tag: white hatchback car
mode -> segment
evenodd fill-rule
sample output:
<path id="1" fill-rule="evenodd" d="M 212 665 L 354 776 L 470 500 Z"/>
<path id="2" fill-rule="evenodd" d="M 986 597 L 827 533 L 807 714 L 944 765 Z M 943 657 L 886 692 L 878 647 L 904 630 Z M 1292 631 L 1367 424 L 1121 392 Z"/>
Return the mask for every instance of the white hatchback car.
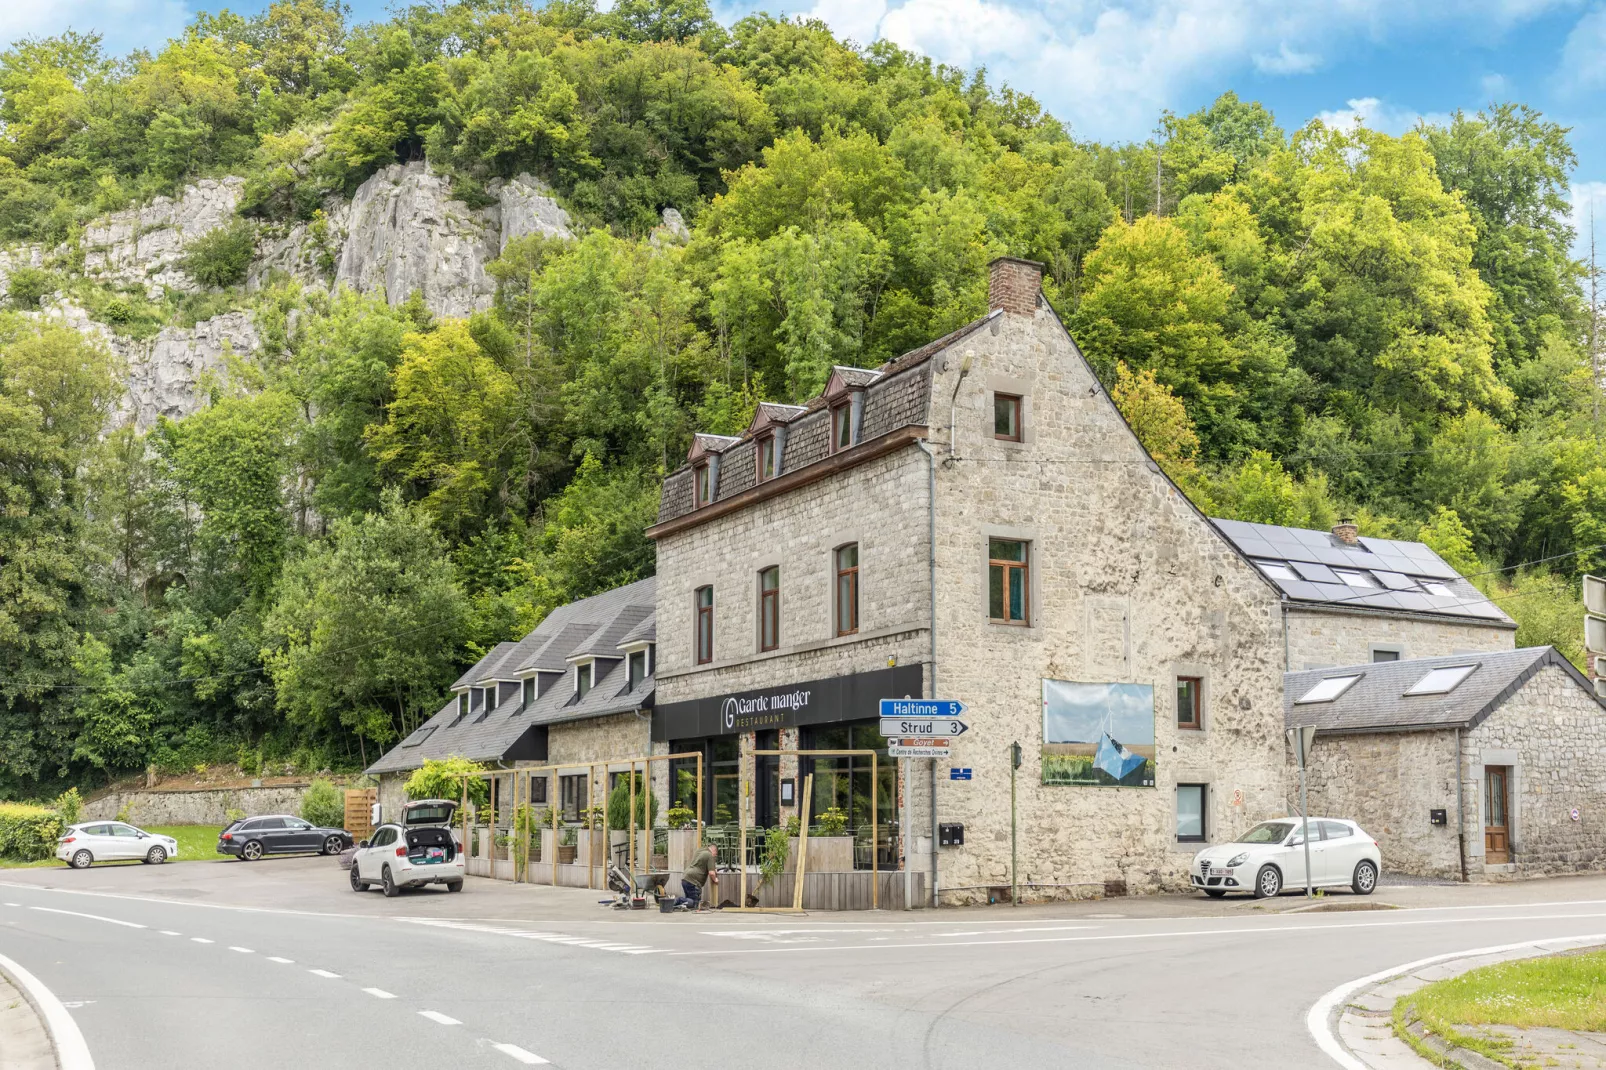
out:
<path id="1" fill-rule="evenodd" d="M 1299 816 L 1261 822 L 1236 841 L 1207 848 L 1195 855 L 1190 874 L 1191 885 L 1214 898 L 1233 892 L 1250 892 L 1257 898 L 1273 897 L 1284 891 L 1305 888 L 1306 848 Z M 1381 855 L 1376 840 L 1352 821 L 1311 816 L 1308 820 L 1310 831 L 1309 856 L 1313 888 L 1348 886 L 1358 895 L 1368 895 L 1375 889 L 1381 870 Z"/>
<path id="2" fill-rule="evenodd" d="M 445 800 L 419 800 L 407 804 L 403 809 L 402 821 L 383 824 L 369 838 L 358 845 L 349 870 L 351 888 L 358 893 L 377 883 L 388 898 L 398 895 L 401 889 L 439 883 L 452 892 L 461 891 L 466 873 L 464 856 L 449 824 L 459 804 Z"/>
<path id="3" fill-rule="evenodd" d="M 83 823 L 69 827 L 59 839 L 55 856 L 73 868 L 87 868 L 96 862 L 138 860 L 150 864 L 160 864 L 177 855 L 179 846 L 174 838 L 147 832 L 121 821 Z"/>

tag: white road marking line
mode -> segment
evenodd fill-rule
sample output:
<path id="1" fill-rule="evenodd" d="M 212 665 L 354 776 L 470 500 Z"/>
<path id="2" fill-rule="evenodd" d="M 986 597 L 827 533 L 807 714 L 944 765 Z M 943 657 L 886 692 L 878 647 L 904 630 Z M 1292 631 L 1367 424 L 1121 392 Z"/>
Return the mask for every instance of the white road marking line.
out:
<path id="1" fill-rule="evenodd" d="M 234 946 L 230 945 L 228 949 L 233 951 L 248 954 L 254 953 L 253 949 L 246 948 L 238 946 Z"/>
<path id="2" fill-rule="evenodd" d="M 512 1044 L 492 1042 L 491 1046 L 496 1050 L 511 1057 L 521 1063 L 528 1065 L 546 1065 L 548 1061 L 518 1046 Z"/>
<path id="3" fill-rule="evenodd" d="M 198 937 L 192 937 L 191 940 L 198 943 L 205 944 L 211 944 L 215 942 L 210 939 Z"/>
<path id="4" fill-rule="evenodd" d="M 160 934 L 165 935 L 174 936 L 178 936 L 183 935 L 177 931 L 167 930 L 160 930 Z"/>
<path id="5" fill-rule="evenodd" d="M 371 987 L 361 989 L 366 993 L 381 999 L 392 999 L 396 998 L 393 994 L 378 988 Z"/>
<path id="6" fill-rule="evenodd" d="M 273 962 L 283 964 L 293 964 L 294 960 L 276 956 L 268 956 L 266 960 Z"/>
<path id="7" fill-rule="evenodd" d="M 144 929 L 146 925 L 98 915 L 57 909 L 48 907 L 32 906 L 32 910 L 89 919 L 131 928 Z"/>
<path id="8" fill-rule="evenodd" d="M 913 949 L 1000 945 L 1046 944 L 1147 939 L 1175 937 L 1260 936 L 1300 932 L 1454 924 L 1466 924 L 1467 918 L 1453 918 L 1321 924 L 1280 925 L 1270 927 L 1197 929 L 1139 933 L 1125 933 L 1025 939 L 947 941 L 935 940 L 918 943 L 893 944 L 823 945 L 796 947 L 722 948 L 710 950 L 676 951 L 667 953 L 676 956 L 697 956 L 802 952 Z M 1571 914 L 1517 915 L 1474 919 L 1481 922 L 1541 921 L 1592 919 L 1606 917 L 1606 912 Z"/>
<path id="9" fill-rule="evenodd" d="M 462 922 L 449 919 L 423 918 L 402 918 L 397 920 L 434 927 L 498 935 L 631 955 L 664 953 L 666 949 L 619 942 L 601 938 L 585 937 L 553 932 L 527 930 Z"/>
<path id="10" fill-rule="evenodd" d="M 1306 1020 L 1307 1028 L 1320 1049 L 1346 1070 L 1367 1070 L 1366 1066 L 1347 1052 L 1330 1027 L 1333 1013 L 1352 993 L 1365 986 L 1448 960 L 1483 956 L 1555 942 L 1551 940 L 1538 940 L 1448 953 L 1417 960 L 1381 971 L 1344 983 L 1325 994 L 1311 1007 Z M 1592 934 L 1587 936 L 1557 938 L 1572 941 L 1606 941 L 1606 934 Z"/>
<path id="11" fill-rule="evenodd" d="M 26 969 L 6 956 L 0 954 L 0 967 L 22 988 L 26 991 L 41 1014 L 55 1048 L 56 1063 L 60 1070 L 94 1070 L 94 1063 L 86 1043 L 73 1018 L 59 999 Z"/>
<path id="12" fill-rule="evenodd" d="M 6 902 L 4 905 L 8 907 L 19 907 L 20 905 L 19 903 L 11 902 Z"/>
<path id="13" fill-rule="evenodd" d="M 341 975 L 319 968 L 310 968 L 308 972 L 321 977 L 332 979 L 338 979 Z"/>
<path id="14" fill-rule="evenodd" d="M 459 1025 L 461 1022 L 442 1013 L 431 1010 L 425 1010 L 417 1012 L 420 1016 L 424 1017 L 439 1024 L 448 1026 Z"/>

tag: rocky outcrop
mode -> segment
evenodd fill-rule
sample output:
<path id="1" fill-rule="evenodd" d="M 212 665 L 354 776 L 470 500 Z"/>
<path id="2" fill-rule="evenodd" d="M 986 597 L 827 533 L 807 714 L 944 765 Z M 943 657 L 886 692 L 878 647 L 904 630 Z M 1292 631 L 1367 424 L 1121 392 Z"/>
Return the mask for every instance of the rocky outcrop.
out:
<path id="1" fill-rule="evenodd" d="M 160 299 L 164 286 L 191 292 L 199 287 L 180 267 L 187 243 L 215 229 L 233 223 L 243 179 L 233 176 L 217 180 L 204 179 L 185 187 L 178 199 L 159 197 L 141 207 L 107 214 L 86 227 L 82 239 L 85 275 L 95 280 L 143 285 L 151 299 Z"/>
<path id="2" fill-rule="evenodd" d="M 526 175 L 490 188 L 498 203 L 477 210 L 451 197 L 449 181 L 420 162 L 392 165 L 375 174 L 358 189 L 350 207 L 334 282 L 362 292 L 383 291 L 391 304 L 400 304 L 418 290 L 432 314 L 459 318 L 489 307 L 496 289 L 484 266 L 499 256 L 506 242 L 533 233 L 571 237 L 566 213 L 537 182 Z"/>
<path id="3" fill-rule="evenodd" d="M 112 413 L 109 426 L 120 426 L 132 419 L 139 431 L 155 425 L 159 417 L 181 418 L 201 409 L 206 401 L 208 380 L 226 377 L 230 356 L 250 358 L 262 343 L 249 313 L 233 311 L 198 323 L 193 327 L 166 327 L 152 339 L 138 340 L 118 336 L 102 324 L 90 318 L 84 309 L 67 301 L 51 305 L 35 315 L 44 320 L 56 322 L 98 339 L 120 358 L 124 366 L 126 393 Z"/>
<path id="4" fill-rule="evenodd" d="M 649 243 L 656 248 L 669 244 L 684 244 L 691 240 L 691 234 L 680 211 L 673 208 L 665 208 L 662 212 L 662 223 L 654 228 L 649 237 Z"/>
<path id="5" fill-rule="evenodd" d="M 39 245 L 30 245 L 6 250 L 0 250 L 0 301 L 9 296 L 9 280 L 11 273 L 20 268 L 30 267 L 35 268 L 42 267 L 45 259 L 45 249 Z"/>

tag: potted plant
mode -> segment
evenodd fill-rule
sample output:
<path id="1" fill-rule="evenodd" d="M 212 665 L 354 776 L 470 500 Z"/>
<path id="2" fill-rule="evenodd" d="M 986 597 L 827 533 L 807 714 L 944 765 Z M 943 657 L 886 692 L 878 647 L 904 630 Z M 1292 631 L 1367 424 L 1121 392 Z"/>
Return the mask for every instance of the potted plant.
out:
<path id="1" fill-rule="evenodd" d="M 557 861 L 561 864 L 573 864 L 577 861 L 578 827 L 570 825 L 565 825 L 559 831 L 559 838 L 557 848 Z"/>
<path id="2" fill-rule="evenodd" d="M 810 828 L 811 842 L 809 846 L 808 869 L 814 872 L 846 872 L 854 870 L 853 847 L 853 837 L 847 834 L 848 815 L 841 807 L 832 806 L 819 813 L 817 824 Z"/>
<path id="3" fill-rule="evenodd" d="M 778 825 L 765 831 L 763 858 L 760 865 L 759 882 L 748 894 L 745 905 L 749 907 L 757 907 L 760 902 L 759 893 L 786 869 L 792 837 L 788 834 L 798 825 L 794 818 L 789 825 Z"/>

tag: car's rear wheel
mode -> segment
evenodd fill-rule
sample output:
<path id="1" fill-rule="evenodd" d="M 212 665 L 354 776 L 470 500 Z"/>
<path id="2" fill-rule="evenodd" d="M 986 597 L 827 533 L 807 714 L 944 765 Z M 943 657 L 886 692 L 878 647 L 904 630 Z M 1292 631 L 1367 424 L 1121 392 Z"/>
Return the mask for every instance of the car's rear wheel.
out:
<path id="1" fill-rule="evenodd" d="M 1280 872 L 1275 866 L 1269 864 L 1262 867 L 1257 875 L 1254 892 L 1255 898 L 1268 898 L 1277 896 L 1282 889 L 1283 878 Z"/>
<path id="2" fill-rule="evenodd" d="M 1206 888 L 1205 893 L 1212 898 L 1220 898 L 1226 895 L 1226 891 L 1224 889 L 1216 888 Z"/>
<path id="3" fill-rule="evenodd" d="M 70 863 L 72 868 L 83 869 L 89 868 L 93 861 L 92 853 L 86 849 L 81 849 L 72 855 Z"/>
<path id="4" fill-rule="evenodd" d="M 368 887 L 368 883 L 360 878 L 357 866 L 354 861 L 349 872 L 351 889 L 356 892 L 362 892 L 366 891 Z"/>
<path id="5" fill-rule="evenodd" d="M 324 855 L 339 855 L 344 848 L 344 844 L 341 838 L 338 836 L 331 835 L 324 840 L 323 851 Z"/>
<path id="6" fill-rule="evenodd" d="M 1375 889 L 1378 875 L 1374 864 L 1366 859 L 1357 864 L 1352 881 L 1352 889 L 1356 895 L 1369 895 Z"/>
<path id="7" fill-rule="evenodd" d="M 242 846 L 240 857 L 247 861 L 255 861 L 261 859 L 264 853 L 263 845 L 258 841 L 253 840 L 246 843 Z"/>
<path id="8" fill-rule="evenodd" d="M 383 868 L 381 878 L 381 883 L 383 894 L 387 897 L 397 897 L 400 893 L 400 889 L 395 883 L 391 873 L 390 867 L 388 865 Z"/>
<path id="9" fill-rule="evenodd" d="M 144 860 L 147 864 L 158 865 L 164 863 L 167 859 L 167 852 L 163 847 L 157 846 L 153 846 L 148 852 Z"/>
<path id="10" fill-rule="evenodd" d="M 447 882 L 446 887 L 448 892 L 455 893 L 462 891 L 464 882 L 461 880 Z"/>

